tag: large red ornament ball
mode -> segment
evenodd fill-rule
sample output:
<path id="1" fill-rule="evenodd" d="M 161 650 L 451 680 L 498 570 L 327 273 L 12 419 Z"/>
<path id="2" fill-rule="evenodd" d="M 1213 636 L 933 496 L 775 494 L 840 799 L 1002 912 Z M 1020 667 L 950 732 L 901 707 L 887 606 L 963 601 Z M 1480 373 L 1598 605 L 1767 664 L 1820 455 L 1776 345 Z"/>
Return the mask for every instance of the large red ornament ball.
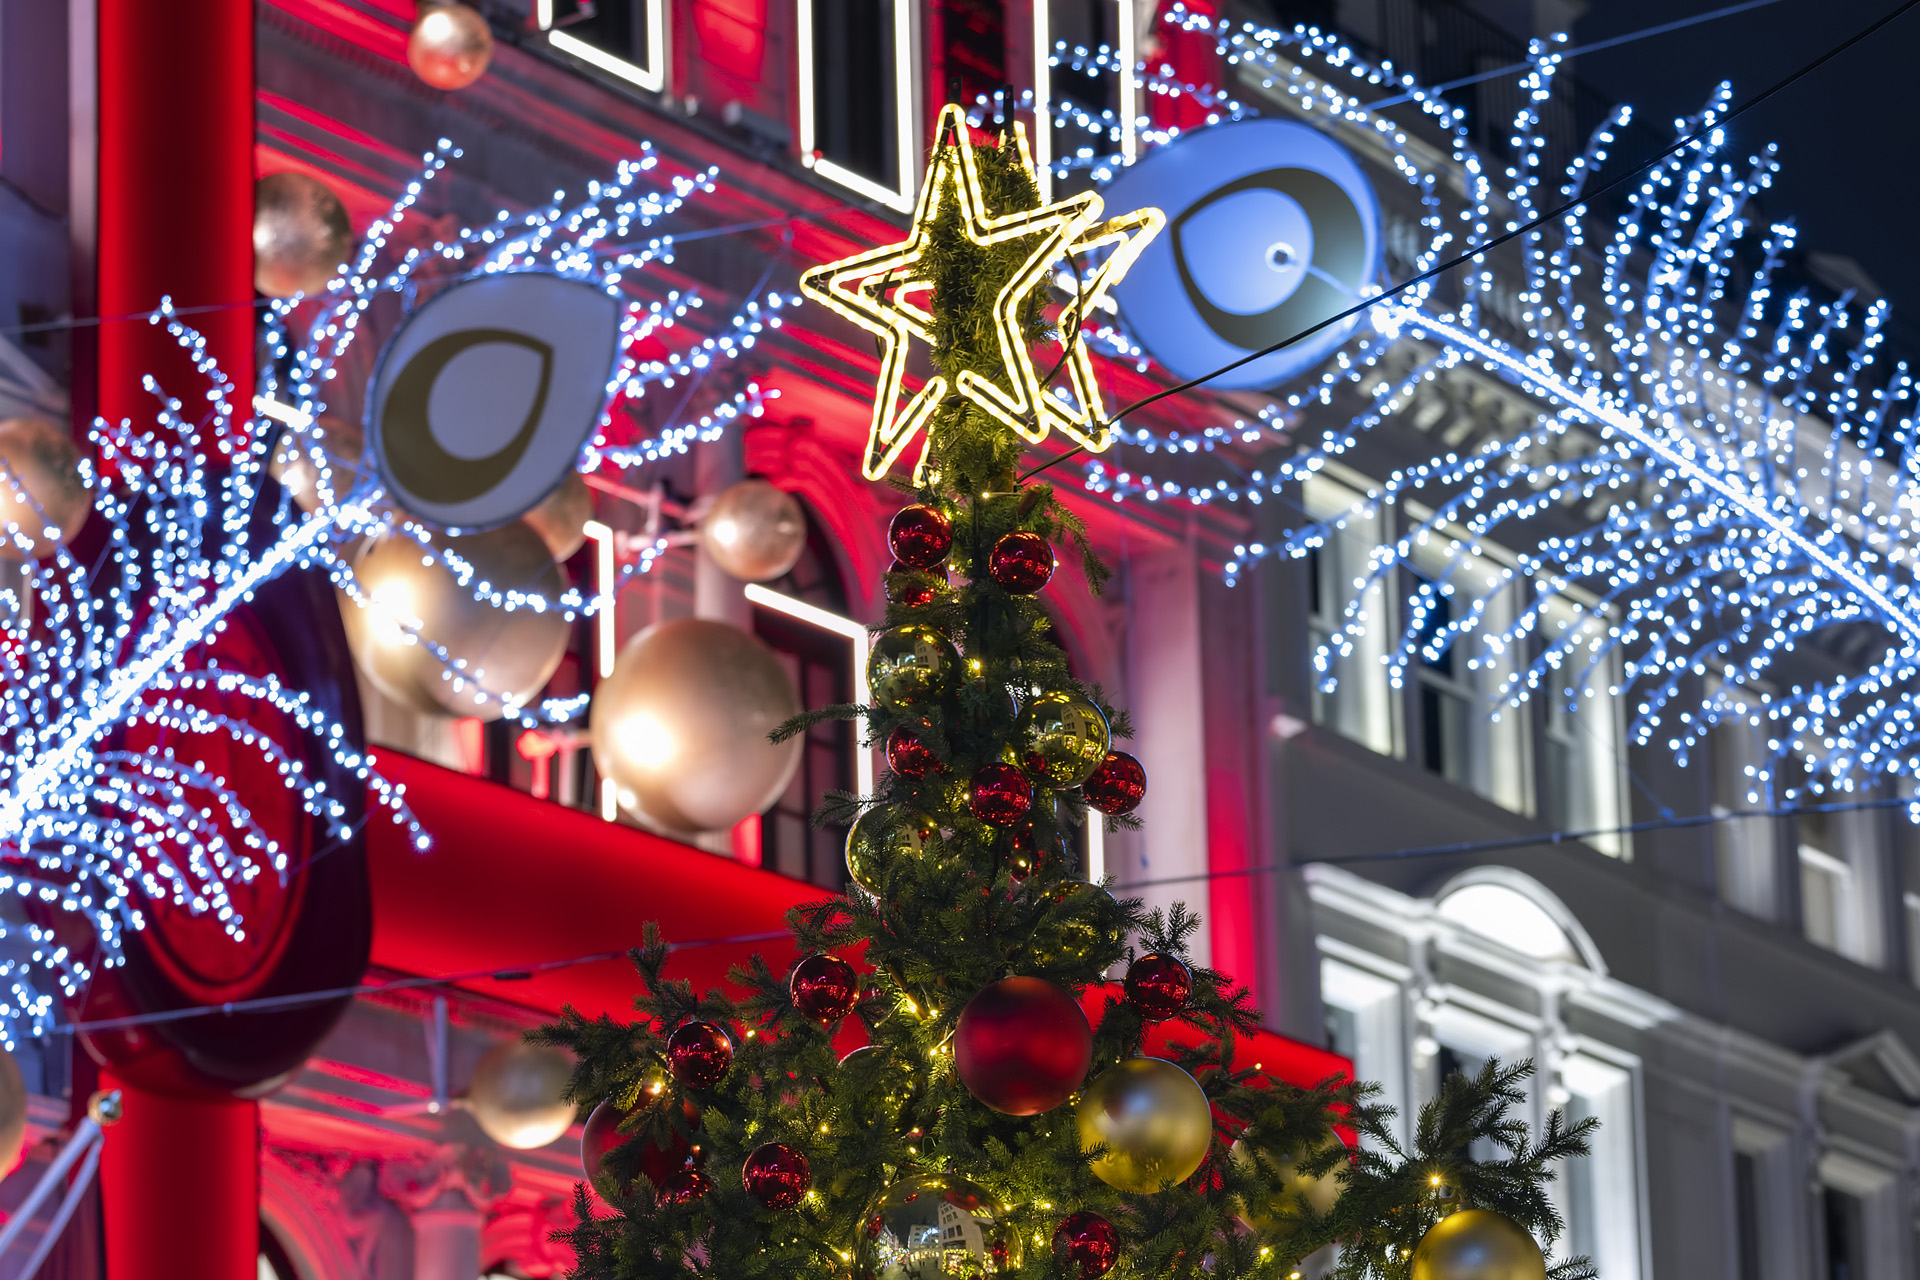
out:
<path id="1" fill-rule="evenodd" d="M 897 562 L 889 570 L 884 581 L 885 594 L 890 602 L 909 608 L 921 608 L 933 602 L 939 594 L 939 584 L 935 578 Z"/>
<path id="2" fill-rule="evenodd" d="M 1146 772 L 1138 760 L 1125 752 L 1110 752 L 1083 784 L 1083 794 L 1088 805 L 1104 813 L 1115 816 L 1130 813 L 1142 802 L 1146 789 Z"/>
<path id="3" fill-rule="evenodd" d="M 885 753 L 889 768 L 900 777 L 917 780 L 933 773 L 944 771 L 945 767 L 934 752 L 929 748 L 908 728 L 899 725 L 890 733 L 885 745 Z"/>
<path id="4" fill-rule="evenodd" d="M 824 1024 L 835 1022 L 850 1013 L 859 997 L 859 980 L 855 968 L 841 957 L 820 952 L 805 958 L 796 965 L 790 977 L 789 990 L 795 1005 L 804 1016 Z"/>
<path id="5" fill-rule="evenodd" d="M 701 1169 L 689 1166 L 669 1176 L 659 1189 L 659 1198 L 665 1205 L 684 1206 L 702 1199 L 714 1189 L 714 1183 Z"/>
<path id="6" fill-rule="evenodd" d="M 975 818 L 986 824 L 999 827 L 1009 827 L 1023 819 L 1032 807 L 1033 789 L 1025 774 L 1017 767 L 1003 763 L 992 763 L 982 767 L 974 773 L 969 793 L 969 806 Z"/>
<path id="7" fill-rule="evenodd" d="M 730 1068 L 734 1052 L 731 1036 L 722 1028 L 711 1022 L 695 1020 L 683 1024 L 669 1038 L 666 1053 L 668 1066 L 676 1081 L 687 1088 L 707 1088 L 719 1082 Z"/>
<path id="8" fill-rule="evenodd" d="M 1093 1035 L 1078 1002 L 1067 992 L 1043 979 L 1015 976 L 992 984 L 975 994 L 961 1014 L 954 1036 L 955 1065 L 962 1081 L 974 1098 L 995 1111 L 1018 1116 L 1041 1114 L 1062 1104 L 1080 1088 L 1092 1063 Z"/>
<path id="9" fill-rule="evenodd" d="M 1186 1007 L 1193 993 L 1194 983 L 1191 969 L 1178 956 L 1155 952 L 1141 956 L 1130 965 L 1124 983 L 1126 1000 L 1148 1021 L 1162 1021 L 1173 1017 Z"/>
<path id="10" fill-rule="evenodd" d="M 486 19 L 474 9 L 461 3 L 421 3 L 407 46 L 407 61 L 417 76 L 430 86 L 444 90 L 464 89 L 479 79 L 488 67 L 494 42 Z"/>
<path id="11" fill-rule="evenodd" d="M 1035 593 L 1047 585 L 1056 568 L 1055 554 L 1047 540 L 1036 534 L 1024 531 L 1014 531 L 999 537 L 988 556 L 988 577 L 1009 593 L 1022 595 Z"/>
<path id="12" fill-rule="evenodd" d="M 1053 1237 L 1053 1248 L 1056 1259 L 1068 1267 L 1077 1271 L 1082 1280 L 1098 1280 L 1112 1269 L 1119 1257 L 1119 1240 L 1117 1231 L 1109 1221 L 1097 1213 L 1081 1211 L 1069 1215 L 1059 1223 Z"/>
<path id="13" fill-rule="evenodd" d="M 910 569 L 927 570 L 942 562 L 951 550 L 953 539 L 951 524 L 945 515 L 931 506 L 917 504 L 905 507 L 893 517 L 888 530 L 889 544 L 896 560 Z"/>
<path id="14" fill-rule="evenodd" d="M 637 1133 L 619 1131 L 626 1114 L 610 1098 L 596 1106 L 585 1124 L 582 1139 L 582 1163 L 587 1182 L 597 1191 L 605 1158 L 608 1153 L 640 1137 Z M 686 1167 L 694 1152 L 691 1142 L 676 1132 L 671 1134 L 666 1146 L 660 1146 L 650 1138 L 644 1139 L 640 1159 L 641 1172 L 657 1187 L 663 1186 L 673 1174 Z M 699 1110 L 690 1103 L 684 1103 L 684 1112 L 689 1124 L 698 1124 Z"/>
<path id="15" fill-rule="evenodd" d="M 752 1150 L 742 1167 L 743 1185 L 748 1194 L 768 1209 L 780 1210 L 790 1209 L 799 1203 L 811 1186 L 810 1163 L 800 1151 L 783 1143 L 766 1143 Z"/>

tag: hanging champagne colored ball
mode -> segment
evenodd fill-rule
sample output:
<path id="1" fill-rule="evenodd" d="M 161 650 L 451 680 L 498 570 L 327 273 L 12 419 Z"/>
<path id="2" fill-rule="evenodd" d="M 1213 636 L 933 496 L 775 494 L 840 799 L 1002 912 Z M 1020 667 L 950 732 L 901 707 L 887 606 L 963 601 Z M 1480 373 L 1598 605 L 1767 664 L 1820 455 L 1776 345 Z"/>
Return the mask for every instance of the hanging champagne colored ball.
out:
<path id="1" fill-rule="evenodd" d="M 347 212 L 339 197 L 320 181 L 304 173 L 285 171 L 265 176 L 256 182 L 253 245 L 255 257 L 254 281 L 257 291 L 271 299 L 322 293 L 353 251 L 353 238 Z"/>
<path id="2" fill-rule="evenodd" d="M 869 685 L 876 700 L 888 708 L 896 710 L 934 701 L 952 690 L 958 682 L 960 658 L 952 643 L 935 629 L 917 625 L 907 625 L 888 630 L 875 641 L 869 656 L 867 672 Z"/>
<path id="3" fill-rule="evenodd" d="M 408 41 L 407 60 L 414 73 L 425 83 L 440 90 L 458 90 L 470 86 L 486 72 L 492 54 L 493 36 L 484 17 L 466 4 L 422 0 Z"/>
<path id="4" fill-rule="evenodd" d="M 763 1144 L 752 1151 L 743 1163 L 742 1176 L 745 1191 L 768 1210 L 789 1210 L 799 1203 L 811 1187 L 811 1171 L 809 1162 L 803 1153 L 788 1145 L 776 1142 Z"/>
<path id="5" fill-rule="evenodd" d="M 862 813 L 849 830 L 846 843 L 846 862 L 850 880 L 868 893 L 878 895 L 888 870 L 898 858 L 920 856 L 939 847 L 942 842 L 938 825 L 931 817 L 893 805 L 879 805 Z"/>
<path id="6" fill-rule="evenodd" d="M 1040 535 L 1024 531 L 1014 531 L 999 537 L 988 556 L 988 577 L 1010 594 L 1023 595 L 1032 594 L 1045 587 L 1056 569 L 1057 562 L 1051 545 Z"/>
<path id="7" fill-rule="evenodd" d="M 664 1205 L 683 1206 L 697 1202 L 713 1191 L 714 1185 L 712 1179 L 697 1167 L 689 1166 L 670 1175 L 660 1186 L 659 1198 Z"/>
<path id="8" fill-rule="evenodd" d="M 1119 1236 L 1111 1222 L 1097 1213 L 1081 1211 L 1069 1215 L 1058 1224 L 1053 1236 L 1053 1249 L 1056 1259 L 1077 1273 L 1081 1280 L 1098 1280 L 1112 1269 L 1119 1257 Z"/>
<path id="9" fill-rule="evenodd" d="M 730 1068 L 734 1053 L 732 1038 L 726 1030 L 714 1023 L 702 1020 L 693 1020 L 680 1025 L 669 1038 L 666 1050 L 667 1065 L 675 1080 L 684 1087 L 697 1089 L 710 1087 L 720 1081 Z"/>
<path id="10" fill-rule="evenodd" d="M 624 1112 L 611 1098 L 598 1103 L 587 1119 L 582 1136 L 582 1164 L 587 1183 L 597 1191 L 603 1190 L 601 1179 L 605 1158 L 609 1152 L 636 1140 L 641 1141 L 640 1170 L 657 1188 L 694 1158 L 695 1149 L 691 1140 L 675 1131 L 668 1130 L 665 1145 L 636 1131 L 621 1132 L 622 1123 L 646 1107 Z M 700 1111 L 689 1101 L 683 1104 L 683 1113 L 690 1126 L 698 1124 Z M 631 1188 L 621 1185 L 613 1190 L 624 1195 Z"/>
<path id="11" fill-rule="evenodd" d="M 981 767 L 974 773 L 969 794 L 969 805 L 974 816 L 984 824 L 1001 827 L 1010 826 L 1024 818 L 1032 807 L 1033 789 L 1025 774 L 1018 767 L 1003 763 L 993 763 Z"/>
<path id="12" fill-rule="evenodd" d="M 1146 773 L 1137 759 L 1124 752 L 1110 752 L 1083 784 L 1083 795 L 1090 806 L 1106 814 L 1116 816 L 1132 812 L 1144 798 L 1146 787 Z"/>
<path id="13" fill-rule="evenodd" d="M 1107 1152 L 1092 1163 L 1092 1172 L 1116 1189 L 1135 1194 L 1157 1192 L 1166 1184 L 1183 1182 L 1201 1166 L 1212 1137 L 1212 1112 L 1204 1092 L 1188 1073 L 1169 1061 L 1145 1057 L 1126 1060 L 1100 1074 L 1088 1085 L 1076 1110 L 1076 1122 L 1083 1151 L 1105 1146 Z"/>
<path id="14" fill-rule="evenodd" d="M 797 499 L 765 480 L 751 479 L 734 484 L 720 493 L 700 524 L 700 539 L 709 556 L 730 576 L 747 582 L 764 582 L 781 577 L 794 568 L 806 546 L 806 522 Z"/>
<path id="15" fill-rule="evenodd" d="M 1543 1254 L 1531 1235 L 1515 1221 L 1492 1210 L 1466 1209 L 1443 1218 L 1428 1230 L 1416 1247 L 1411 1260 L 1411 1280 L 1545 1280 L 1546 1268 Z"/>
<path id="16" fill-rule="evenodd" d="M 1026 743 L 1026 768 L 1058 788 L 1081 785 L 1102 763 L 1110 751 L 1111 741 L 1107 719 L 1090 700 L 1070 692 L 1056 691 L 1036 696 L 1021 713 L 1018 728 Z"/>
<path id="17" fill-rule="evenodd" d="M 1018 1268 L 1023 1258 L 1021 1235 L 1007 1220 L 1006 1211 L 984 1187 L 953 1174 L 934 1173 L 905 1178 L 889 1186 L 874 1202 L 855 1252 L 858 1263 L 880 1276 L 929 1277 L 998 1275 Z"/>
<path id="18" fill-rule="evenodd" d="M 577 472 L 570 471 L 557 487 L 521 518 L 541 539 L 556 562 L 569 560 L 583 545 L 586 539 L 585 527 L 594 517 L 592 494 L 584 478 Z"/>
<path id="19" fill-rule="evenodd" d="M 787 671 L 765 643 L 736 627 L 708 619 L 682 618 L 650 626 L 623 645 L 611 674 L 595 691 L 590 725 L 594 762 L 603 777 L 613 780 L 621 807 L 663 829 L 678 832 L 726 830 L 746 816 L 764 810 L 783 792 L 799 763 L 804 741 L 797 736 L 775 745 L 767 735 L 802 709 Z"/>
<path id="20" fill-rule="evenodd" d="M 943 561 L 950 552 L 953 542 L 951 523 L 945 515 L 933 507 L 916 504 L 901 509 L 890 521 L 888 535 L 890 548 L 896 560 L 911 569 L 928 570 Z"/>
<path id="21" fill-rule="evenodd" d="M 17 562 L 29 557 L 46 558 L 56 543 L 71 542 L 92 511 L 93 497 L 82 475 L 80 453 L 67 431 L 40 417 L 0 420 L 0 559 Z"/>
<path id="22" fill-rule="evenodd" d="M 795 966 L 789 981 L 790 996 L 803 1015 L 823 1024 L 834 1023 L 851 1012 L 859 998 L 859 978 L 853 965 L 839 956 L 822 953 L 804 958 Z"/>
<path id="23" fill-rule="evenodd" d="M 1174 1017 L 1186 1007 L 1193 993 L 1194 983 L 1191 969 L 1179 957 L 1165 953 L 1148 953 L 1137 958 L 1129 967 L 1124 983 L 1125 999 L 1148 1021 L 1162 1021 Z"/>
<path id="24" fill-rule="evenodd" d="M 884 749 L 889 768 L 899 776 L 916 780 L 932 773 L 944 771 L 945 767 L 931 749 L 911 730 L 904 726 L 897 726 L 889 735 Z"/>
<path id="25" fill-rule="evenodd" d="M 446 557 L 455 556 L 473 568 L 474 582 L 556 601 L 565 590 L 566 578 L 536 534 L 519 522 L 483 534 L 435 538 L 431 551 L 403 534 L 371 540 L 351 560 L 363 603 L 342 596 L 342 613 L 350 647 L 363 674 L 387 696 L 417 711 L 492 720 L 537 699 L 564 656 L 572 625 L 556 608 L 508 607 L 475 599 L 472 587 L 461 584 Z M 462 667 L 450 669 L 422 641 L 437 643 Z"/>
<path id="26" fill-rule="evenodd" d="M 1279 1239 L 1285 1239 L 1296 1230 L 1307 1208 L 1319 1217 L 1329 1212 L 1341 1191 L 1336 1168 L 1317 1178 L 1310 1178 L 1299 1172 L 1299 1161 L 1287 1154 L 1273 1163 L 1281 1181 L 1281 1189 L 1269 1203 L 1255 1207 L 1237 1201 L 1234 1212 L 1242 1221 Z M 1229 1158 L 1236 1165 L 1251 1166 L 1256 1159 L 1243 1138 L 1235 1140 L 1229 1151 Z M 1342 1145 L 1337 1137 L 1329 1137 L 1327 1143 Z"/>
<path id="27" fill-rule="evenodd" d="M 932 576 L 896 562 L 889 570 L 884 580 L 884 589 L 889 602 L 909 608 L 921 608 L 931 603 L 938 597 L 941 587 L 940 581 Z"/>
<path id="28" fill-rule="evenodd" d="M 575 1107 L 564 1098 L 574 1069 L 570 1057 L 559 1050 L 515 1040 L 491 1048 L 477 1064 L 468 1089 L 467 1106 L 480 1126 L 497 1144 L 518 1150 L 531 1150 L 546 1146 L 563 1135 L 575 1120 Z"/>
<path id="29" fill-rule="evenodd" d="M 1043 979 L 1015 976 L 992 984 L 977 992 L 964 1009 L 954 1032 L 953 1049 L 958 1076 L 974 1098 L 997 1112 L 1019 1116 L 1040 1114 L 1060 1105 L 1082 1086 L 1092 1060 L 1092 1033 L 1077 1001 L 1067 992 Z"/>

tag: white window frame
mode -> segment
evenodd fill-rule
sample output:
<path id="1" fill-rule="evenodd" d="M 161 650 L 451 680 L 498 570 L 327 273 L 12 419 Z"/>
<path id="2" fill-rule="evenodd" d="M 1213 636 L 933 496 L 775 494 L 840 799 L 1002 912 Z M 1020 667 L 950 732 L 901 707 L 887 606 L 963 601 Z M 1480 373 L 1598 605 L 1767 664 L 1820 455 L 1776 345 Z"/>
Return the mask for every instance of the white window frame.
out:
<path id="1" fill-rule="evenodd" d="M 644 0 L 647 32 L 648 65 L 642 67 L 613 55 L 554 26 L 554 0 L 535 0 L 535 23 L 551 48 L 650 92 L 659 93 L 665 90 L 669 55 L 669 26 L 666 13 L 668 0 Z"/>
<path id="2" fill-rule="evenodd" d="M 1829 1189 L 1853 1197 L 1862 1205 L 1863 1278 L 1902 1274 L 1900 1235 L 1903 1226 L 1897 1172 L 1845 1151 L 1829 1150 L 1821 1155 L 1816 1166 L 1816 1180 L 1823 1191 Z M 1820 1230 L 1824 1234 L 1824 1206 L 1820 1208 Z M 1825 1248 L 1821 1249 L 1820 1262 L 1825 1263 Z"/>
<path id="3" fill-rule="evenodd" d="M 1053 94 L 1052 89 L 1053 43 L 1050 7 L 1051 0 L 1033 0 L 1033 112 L 1035 125 L 1032 151 L 1042 199 L 1052 199 Z M 1114 53 L 1121 66 L 1117 110 L 1121 125 L 1121 153 L 1124 164 L 1131 164 L 1138 156 L 1137 122 L 1139 89 L 1136 68 L 1137 23 L 1136 0 L 1099 0 L 1115 5 L 1119 43 Z"/>
<path id="4" fill-rule="evenodd" d="M 1730 1274 L 1738 1278 L 1738 1226 L 1737 1185 L 1732 1156 L 1745 1154 L 1755 1165 L 1755 1204 L 1760 1280 L 1789 1280 L 1800 1273 L 1795 1258 L 1802 1246 L 1796 1224 L 1802 1220 L 1794 1211 L 1801 1202 L 1805 1181 L 1796 1177 L 1790 1135 L 1786 1130 L 1744 1114 L 1735 1113 L 1730 1119 L 1731 1141 L 1726 1175 L 1728 1188 L 1727 1253 Z"/>
<path id="5" fill-rule="evenodd" d="M 1774 922 L 1782 918 L 1779 858 L 1775 823 L 1771 818 L 1735 816 L 1764 806 L 1757 775 L 1768 764 L 1760 727 L 1745 720 L 1723 719 L 1711 732 L 1706 742 L 1712 766 L 1713 814 L 1723 820 L 1715 824 L 1716 879 L 1720 898 L 1744 913 Z M 1736 712 L 1746 713 L 1759 695 L 1743 688 L 1732 695 Z M 1724 692 L 1716 677 L 1709 677 L 1709 692 L 1717 697 Z"/>
<path id="6" fill-rule="evenodd" d="M 1614 693 L 1622 679 L 1622 658 L 1616 646 L 1594 660 L 1590 646 L 1605 640 L 1609 620 L 1592 608 L 1560 596 L 1547 602 L 1542 620 L 1551 630 L 1546 639 L 1555 640 L 1569 628 L 1577 630 L 1577 642 L 1563 653 L 1559 666 L 1548 673 L 1543 732 L 1548 742 L 1556 742 L 1574 753 L 1584 784 L 1591 789 L 1589 812 L 1574 818 L 1575 827 L 1600 833 L 1584 836 L 1584 842 L 1606 855 L 1628 859 L 1632 851 L 1627 832 L 1604 830 L 1627 825 L 1627 777 L 1624 718 L 1620 698 Z M 1585 675 L 1585 687 L 1573 712 L 1566 711 L 1563 694 Z"/>
<path id="7" fill-rule="evenodd" d="M 801 164 L 827 179 L 899 212 L 912 213 L 918 188 L 919 129 L 916 112 L 916 87 L 920 81 L 915 62 L 917 4 L 912 0 L 891 0 L 894 20 L 893 41 L 898 189 L 888 187 L 815 154 L 817 139 L 815 98 L 813 5 L 817 0 L 796 0 L 796 47 L 798 99 L 798 148 Z"/>
<path id="8" fill-rule="evenodd" d="M 1824 849 L 1803 842 L 1798 845 L 1798 861 L 1803 886 L 1809 873 L 1827 876 L 1835 886 L 1831 941 L 1815 939 L 1803 889 L 1802 931 L 1810 940 L 1860 964 L 1878 966 L 1886 950 L 1878 907 L 1882 899 L 1884 849 L 1874 822 L 1875 809 L 1833 811 L 1825 815 L 1828 836 L 1836 848 Z"/>
<path id="9" fill-rule="evenodd" d="M 1566 1254 L 1586 1253 L 1608 1280 L 1639 1280 L 1645 1263 L 1641 1224 L 1645 1215 L 1645 1186 L 1638 1147 L 1638 1079 L 1633 1067 L 1579 1050 L 1559 1059 L 1558 1083 L 1568 1096 L 1581 1098 L 1586 1112 L 1599 1120 L 1600 1128 L 1589 1138 L 1590 1154 L 1579 1164 L 1593 1194 L 1590 1204 L 1576 1204 L 1566 1169 L 1553 1185 L 1569 1228 L 1561 1243 Z"/>
<path id="10" fill-rule="evenodd" d="M 1405 1030 L 1407 997 L 1404 983 L 1324 954 L 1341 948 L 1333 939 L 1320 938 L 1321 951 L 1321 992 L 1324 1005 L 1345 1012 L 1354 1019 L 1356 1034 L 1353 1068 L 1357 1079 L 1374 1081 L 1380 1086 L 1382 1099 L 1395 1108 L 1392 1125 L 1400 1142 L 1408 1141 L 1411 1121 L 1418 1104 L 1409 1092 L 1408 1047 Z"/>
<path id="11" fill-rule="evenodd" d="M 1358 612 L 1364 629 L 1352 642 L 1352 653 L 1333 656 L 1330 672 L 1338 682 L 1331 695 L 1319 692 L 1320 672 L 1312 672 L 1311 720 L 1380 754 L 1397 757 L 1403 753 L 1400 704 L 1388 680 L 1386 661 L 1393 632 L 1388 592 L 1393 574 L 1369 583 L 1360 594 Z M 1302 504 L 1314 520 L 1330 520 L 1351 514 L 1344 528 L 1332 531 L 1321 549 L 1323 581 L 1333 583 L 1338 612 L 1329 612 L 1318 599 L 1309 603 L 1309 659 L 1318 649 L 1321 635 L 1340 629 L 1355 586 L 1367 577 L 1368 557 L 1386 541 L 1382 510 L 1370 505 L 1362 490 L 1340 478 L 1316 473 L 1302 483 Z"/>

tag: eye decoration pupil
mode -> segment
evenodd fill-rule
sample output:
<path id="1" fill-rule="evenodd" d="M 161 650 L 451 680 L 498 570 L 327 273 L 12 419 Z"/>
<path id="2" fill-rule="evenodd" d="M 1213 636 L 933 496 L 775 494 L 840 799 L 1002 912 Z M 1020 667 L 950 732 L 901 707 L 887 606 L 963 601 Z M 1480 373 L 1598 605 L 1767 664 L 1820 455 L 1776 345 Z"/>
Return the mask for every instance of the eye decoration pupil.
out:
<path id="1" fill-rule="evenodd" d="M 1266 253 L 1268 266 L 1276 272 L 1285 270 L 1294 264 L 1296 252 L 1292 245 L 1285 242 L 1276 242 L 1268 247 Z"/>

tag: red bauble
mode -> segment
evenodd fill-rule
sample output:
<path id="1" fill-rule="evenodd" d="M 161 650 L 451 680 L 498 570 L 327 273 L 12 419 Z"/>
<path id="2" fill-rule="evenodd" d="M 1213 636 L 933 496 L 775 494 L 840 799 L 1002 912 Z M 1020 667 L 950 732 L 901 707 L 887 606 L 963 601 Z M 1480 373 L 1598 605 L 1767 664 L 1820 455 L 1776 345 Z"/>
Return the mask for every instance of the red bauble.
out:
<path id="1" fill-rule="evenodd" d="M 896 562 L 890 568 L 884 582 L 885 593 L 889 602 L 911 608 L 920 608 L 932 603 L 937 597 L 939 584 L 932 578 L 902 563 Z"/>
<path id="2" fill-rule="evenodd" d="M 688 1205 L 703 1198 L 714 1189 L 714 1183 L 702 1170 L 689 1166 L 671 1175 L 659 1187 L 659 1198 L 663 1203 L 678 1206 Z"/>
<path id="3" fill-rule="evenodd" d="M 1110 752 L 1082 785 L 1085 801 L 1092 807 L 1111 816 L 1131 813 L 1141 802 L 1146 790 L 1146 773 L 1138 760 L 1125 752 Z"/>
<path id="4" fill-rule="evenodd" d="M 1097 1280 L 1108 1273 L 1117 1261 L 1119 1249 L 1118 1233 L 1111 1223 L 1099 1214 L 1087 1211 L 1072 1213 L 1058 1224 L 1053 1237 L 1053 1248 L 1056 1259 L 1070 1268 L 1076 1269 L 1082 1280 Z"/>
<path id="5" fill-rule="evenodd" d="M 946 558 L 953 544 L 951 523 L 945 515 L 933 507 L 916 504 L 901 509 L 890 522 L 888 534 L 890 547 L 896 560 L 909 569 L 929 570 Z"/>
<path id="6" fill-rule="evenodd" d="M 943 772 L 945 767 L 936 755 L 908 728 L 899 725 L 890 734 L 885 745 L 885 754 L 889 766 L 895 774 L 910 779 L 918 779 L 937 772 Z"/>
<path id="7" fill-rule="evenodd" d="M 1033 797 L 1032 787 L 1025 774 L 1015 766 L 1002 763 L 992 763 L 982 767 L 974 773 L 969 795 L 969 804 L 974 817 L 983 823 L 1000 827 L 1012 826 L 1025 817 L 1032 807 Z"/>
<path id="8" fill-rule="evenodd" d="M 1022 881 L 1032 874 L 1065 862 L 1066 848 L 1064 838 L 1057 834 L 1042 836 L 1032 821 L 1028 820 L 1014 826 L 1009 832 L 1009 847 L 1006 861 L 1010 878 L 1016 882 Z"/>
<path id="9" fill-rule="evenodd" d="M 669 1070 L 680 1084 L 689 1088 L 706 1088 L 720 1082 L 730 1067 L 734 1051 L 730 1035 L 722 1028 L 710 1022 L 696 1020 L 682 1024 L 669 1039 L 666 1053 Z"/>
<path id="10" fill-rule="evenodd" d="M 640 1134 L 620 1131 L 619 1127 L 626 1114 L 610 1100 L 604 1100 L 594 1108 L 585 1125 L 582 1138 L 582 1165 L 588 1183 L 597 1191 L 605 1157 L 609 1152 L 638 1138 Z M 664 1148 L 650 1138 L 644 1140 L 640 1158 L 641 1171 L 656 1187 L 663 1186 L 672 1175 L 685 1167 L 694 1153 L 691 1141 L 674 1132 Z M 683 1103 L 683 1112 L 690 1126 L 698 1123 L 699 1111 L 691 1102 Z M 619 1189 L 623 1193 L 629 1189 L 624 1186 Z"/>
<path id="11" fill-rule="evenodd" d="M 997 1112 L 1019 1116 L 1040 1114 L 1060 1105 L 1081 1087 L 1092 1062 L 1093 1038 L 1084 1013 L 1072 995 L 1046 980 L 1015 976 L 984 987 L 966 1004 L 954 1033 L 955 1064 L 961 1080 L 974 1098 Z"/>
<path id="12" fill-rule="evenodd" d="M 1185 1008 L 1192 995 L 1194 984 L 1191 970 L 1179 957 L 1165 953 L 1148 953 L 1135 960 L 1129 967 L 1123 984 L 1127 1001 L 1148 1021 L 1162 1021 L 1174 1016 Z"/>
<path id="13" fill-rule="evenodd" d="M 806 957 L 796 965 L 790 977 L 789 988 L 793 1001 L 802 1014 L 824 1024 L 835 1022 L 844 1017 L 852 1010 L 859 997 L 859 982 L 857 972 L 849 962 L 835 955 L 820 953 Z"/>
<path id="14" fill-rule="evenodd" d="M 988 576 L 998 585 L 1012 594 L 1032 594 L 1046 586 L 1055 570 L 1056 560 L 1054 552 L 1047 540 L 1036 534 L 1024 531 L 1014 531 L 999 537 L 988 556 Z"/>
<path id="15" fill-rule="evenodd" d="M 752 1150 L 742 1167 L 743 1185 L 748 1194 L 768 1209 L 781 1210 L 792 1208 L 800 1202 L 812 1184 L 810 1165 L 804 1154 L 792 1147 L 781 1143 L 766 1143 Z"/>

